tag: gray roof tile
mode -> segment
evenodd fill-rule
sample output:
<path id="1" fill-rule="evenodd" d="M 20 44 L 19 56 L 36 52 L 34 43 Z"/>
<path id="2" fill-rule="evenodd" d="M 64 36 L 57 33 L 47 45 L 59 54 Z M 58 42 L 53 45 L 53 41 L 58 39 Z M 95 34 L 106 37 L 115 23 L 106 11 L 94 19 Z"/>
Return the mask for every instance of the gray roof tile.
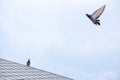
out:
<path id="1" fill-rule="evenodd" d="M 11 61 L 5 60 L 0 58 L 0 80 L 72 80 L 72 79 L 59 75 L 52 73 L 42 70 L 31 67 L 29 67 L 25 65 L 19 64 Z"/>

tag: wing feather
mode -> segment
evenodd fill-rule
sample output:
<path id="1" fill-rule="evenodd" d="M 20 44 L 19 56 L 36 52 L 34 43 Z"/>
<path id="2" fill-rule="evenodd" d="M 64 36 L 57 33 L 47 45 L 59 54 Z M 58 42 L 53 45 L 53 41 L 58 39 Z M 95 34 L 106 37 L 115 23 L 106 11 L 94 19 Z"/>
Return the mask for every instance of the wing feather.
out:
<path id="1" fill-rule="evenodd" d="M 97 10 L 92 14 L 92 17 L 95 19 L 99 18 L 103 12 L 106 6 L 105 4 L 104 6 L 103 6 Z"/>

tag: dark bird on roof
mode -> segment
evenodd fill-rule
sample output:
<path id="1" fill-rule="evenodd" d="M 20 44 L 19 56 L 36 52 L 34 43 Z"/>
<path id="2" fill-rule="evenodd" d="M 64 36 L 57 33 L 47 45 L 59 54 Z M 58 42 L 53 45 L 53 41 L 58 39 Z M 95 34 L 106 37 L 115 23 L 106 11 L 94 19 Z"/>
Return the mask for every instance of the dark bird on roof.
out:
<path id="1" fill-rule="evenodd" d="M 26 64 L 26 66 L 30 67 L 30 63 L 31 63 L 29 58 Z"/>
<path id="2" fill-rule="evenodd" d="M 87 17 L 96 25 L 100 25 L 100 20 L 98 18 L 100 17 L 104 10 L 106 6 L 107 5 L 103 5 L 102 7 L 95 11 L 92 15 L 86 14 Z"/>

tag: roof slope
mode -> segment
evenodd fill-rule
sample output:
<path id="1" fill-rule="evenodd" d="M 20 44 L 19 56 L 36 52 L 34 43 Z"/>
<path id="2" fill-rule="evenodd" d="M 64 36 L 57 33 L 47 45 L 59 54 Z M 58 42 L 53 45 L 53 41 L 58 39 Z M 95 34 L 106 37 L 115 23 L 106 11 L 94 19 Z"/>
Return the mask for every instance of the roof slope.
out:
<path id="1" fill-rule="evenodd" d="M 59 75 L 52 73 L 42 70 L 37 69 L 32 67 L 28 67 L 24 65 L 13 62 L 6 60 L 0 58 L 0 80 L 72 80 L 72 79 Z"/>

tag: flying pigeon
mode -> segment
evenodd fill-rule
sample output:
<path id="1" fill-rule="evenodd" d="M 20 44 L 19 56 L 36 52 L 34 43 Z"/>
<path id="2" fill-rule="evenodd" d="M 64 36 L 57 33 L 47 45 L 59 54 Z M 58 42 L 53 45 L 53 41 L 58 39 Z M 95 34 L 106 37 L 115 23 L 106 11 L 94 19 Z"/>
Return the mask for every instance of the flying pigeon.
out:
<path id="1" fill-rule="evenodd" d="M 31 63 L 29 58 L 26 64 L 26 66 L 30 67 L 30 63 Z"/>
<path id="2" fill-rule="evenodd" d="M 106 6 L 107 5 L 103 5 L 102 7 L 95 11 L 92 15 L 86 14 L 87 17 L 96 25 L 100 25 L 100 20 L 98 18 L 100 17 L 104 10 Z"/>

